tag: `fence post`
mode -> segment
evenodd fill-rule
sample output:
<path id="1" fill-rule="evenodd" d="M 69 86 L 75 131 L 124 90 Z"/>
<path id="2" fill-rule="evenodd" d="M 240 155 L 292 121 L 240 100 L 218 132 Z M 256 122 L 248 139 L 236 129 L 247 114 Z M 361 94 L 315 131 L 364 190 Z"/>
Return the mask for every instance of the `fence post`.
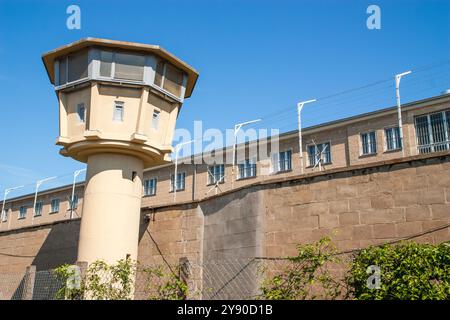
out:
<path id="1" fill-rule="evenodd" d="M 188 295 L 189 295 L 191 287 L 190 282 L 189 284 L 190 268 L 189 259 L 186 257 L 181 257 L 179 260 L 179 276 L 182 282 L 183 281 L 185 283 L 188 288 Z M 185 296 L 184 299 L 185 299 L 189 298 Z"/>
<path id="2" fill-rule="evenodd" d="M 87 280 L 85 279 L 88 266 L 88 263 L 83 261 L 78 261 L 77 260 L 76 265 L 80 270 L 80 284 L 81 286 L 83 282 Z M 84 300 L 85 297 L 84 296 L 86 293 L 83 292 L 81 297 L 79 298 L 82 300 Z"/>
<path id="3" fill-rule="evenodd" d="M 26 267 L 26 271 L 24 279 L 24 285 L 22 297 L 22 300 L 32 300 L 35 283 L 36 271 L 36 266 L 32 265 Z"/>

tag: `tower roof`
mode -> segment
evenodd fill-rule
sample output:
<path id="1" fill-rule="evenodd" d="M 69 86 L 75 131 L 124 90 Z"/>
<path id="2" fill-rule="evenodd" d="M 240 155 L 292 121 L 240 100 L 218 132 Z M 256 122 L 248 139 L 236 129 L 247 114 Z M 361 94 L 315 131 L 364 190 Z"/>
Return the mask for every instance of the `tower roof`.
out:
<path id="1" fill-rule="evenodd" d="M 41 56 L 51 83 L 54 84 L 55 80 L 54 75 L 54 61 L 59 57 L 79 50 L 88 47 L 97 46 L 115 48 L 130 50 L 140 52 L 152 53 L 168 61 L 188 74 L 188 78 L 185 95 L 185 98 L 190 98 L 198 77 L 198 73 L 194 68 L 178 58 L 158 45 L 154 45 L 105 39 L 87 37 L 47 52 Z"/>

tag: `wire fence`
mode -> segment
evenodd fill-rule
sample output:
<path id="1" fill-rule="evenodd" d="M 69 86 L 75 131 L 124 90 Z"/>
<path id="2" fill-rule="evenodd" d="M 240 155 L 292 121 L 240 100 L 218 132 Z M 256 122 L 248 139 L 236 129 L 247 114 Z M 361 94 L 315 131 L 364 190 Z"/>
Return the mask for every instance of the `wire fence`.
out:
<path id="1" fill-rule="evenodd" d="M 295 267 L 295 262 L 282 258 L 237 258 L 224 260 L 212 260 L 200 263 L 185 261 L 176 266 L 162 265 L 150 265 L 140 266 L 134 271 L 131 284 L 131 295 L 123 296 L 111 294 L 111 292 L 119 292 L 123 283 L 112 281 L 111 273 L 100 271 L 93 277 L 86 277 L 86 281 L 97 282 L 97 289 L 102 286 L 101 291 L 106 300 L 112 297 L 119 299 L 128 298 L 141 300 L 158 299 L 216 300 L 229 300 L 233 299 L 248 300 L 263 299 L 262 290 L 264 283 L 279 274 Z M 36 271 L 29 267 L 24 273 L 0 273 L 0 300 L 45 300 L 72 299 L 65 290 L 69 287 L 73 288 L 73 278 L 64 280 L 53 270 L 46 270 Z M 342 270 L 344 266 L 340 265 L 329 270 Z"/>

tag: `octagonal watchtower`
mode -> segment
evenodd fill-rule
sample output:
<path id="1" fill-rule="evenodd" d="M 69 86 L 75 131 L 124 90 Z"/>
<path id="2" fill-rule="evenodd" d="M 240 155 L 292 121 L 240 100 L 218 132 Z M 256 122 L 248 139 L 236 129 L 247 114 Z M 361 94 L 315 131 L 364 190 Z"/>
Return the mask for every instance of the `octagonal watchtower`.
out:
<path id="1" fill-rule="evenodd" d="M 172 152 L 171 144 L 177 117 L 184 99 L 190 97 L 199 74 L 191 67 L 159 46 L 92 38 L 86 38 L 46 53 L 42 58 L 51 82 L 55 88 L 59 104 L 59 136 L 55 144 L 62 146 L 60 153 L 87 164 L 87 174 L 77 260 L 90 262 L 100 259 L 113 263 L 128 256 L 136 260 L 138 242 L 143 168 L 163 164 L 169 160 L 168 154 Z"/>

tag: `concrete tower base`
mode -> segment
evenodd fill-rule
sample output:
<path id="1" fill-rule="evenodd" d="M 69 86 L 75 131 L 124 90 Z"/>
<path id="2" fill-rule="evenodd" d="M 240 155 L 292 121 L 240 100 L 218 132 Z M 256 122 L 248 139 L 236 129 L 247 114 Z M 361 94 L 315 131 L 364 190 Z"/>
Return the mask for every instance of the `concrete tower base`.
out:
<path id="1" fill-rule="evenodd" d="M 86 184 L 83 206 L 78 253 L 78 261 L 84 261 L 91 263 L 97 260 L 103 260 L 111 264 L 129 255 L 131 259 L 137 260 L 138 245 L 143 172 L 143 161 L 133 156 L 110 153 L 101 153 L 89 156 L 88 161 Z"/>

